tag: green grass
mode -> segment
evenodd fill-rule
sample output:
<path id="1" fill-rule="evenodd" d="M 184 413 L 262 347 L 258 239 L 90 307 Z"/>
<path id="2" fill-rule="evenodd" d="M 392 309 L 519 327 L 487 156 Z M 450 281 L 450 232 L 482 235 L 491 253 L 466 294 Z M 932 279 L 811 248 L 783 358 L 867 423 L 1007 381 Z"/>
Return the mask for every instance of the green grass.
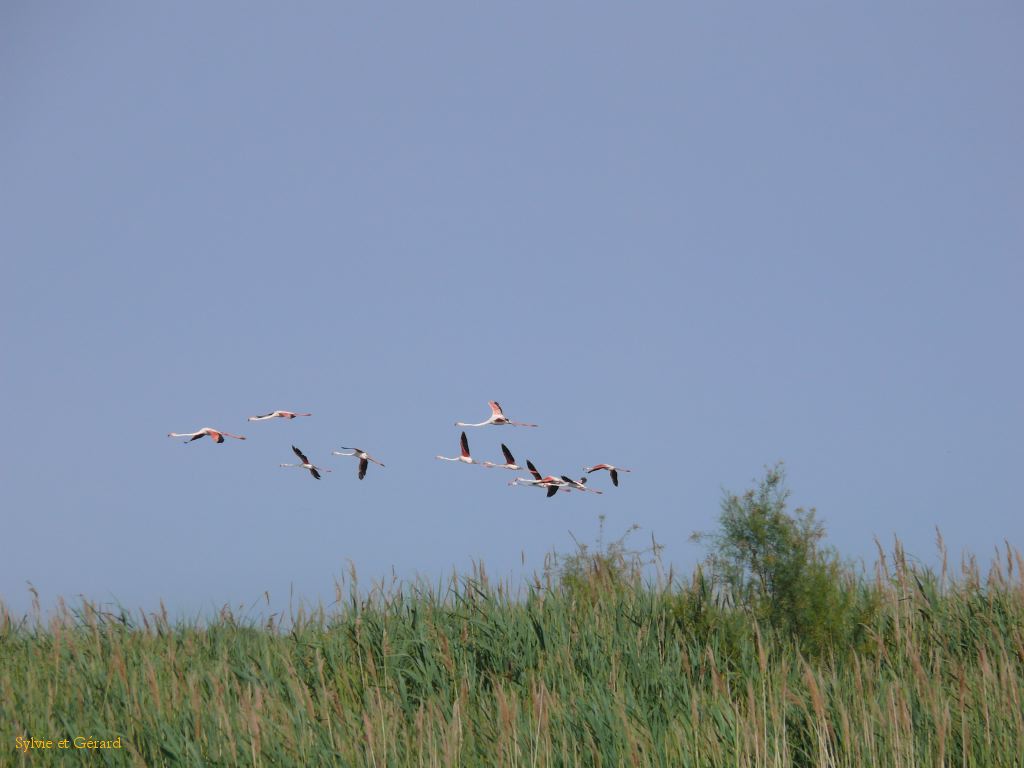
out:
<path id="1" fill-rule="evenodd" d="M 574 562 L 571 580 L 550 574 L 513 590 L 478 571 L 439 588 L 420 584 L 361 592 L 352 580 L 331 609 L 297 613 L 283 627 L 239 620 L 228 612 L 205 624 L 171 623 L 166 617 L 101 614 L 91 603 L 21 618 L 0 612 L 0 764 L 351 766 L 873 766 L 1021 766 L 1024 754 L 1024 584 L 1020 554 L 1009 549 L 985 576 L 970 561 L 953 577 L 912 566 L 898 547 L 871 577 L 843 577 L 842 589 L 862 620 L 839 641 L 809 653 L 791 631 L 759 625 L 751 611 L 731 606 L 700 572 L 683 583 L 668 577 L 657 586 L 642 582 L 636 572 L 595 555 Z M 58 739 L 79 735 L 123 740 L 122 750 L 14 751 L 16 736 Z"/>

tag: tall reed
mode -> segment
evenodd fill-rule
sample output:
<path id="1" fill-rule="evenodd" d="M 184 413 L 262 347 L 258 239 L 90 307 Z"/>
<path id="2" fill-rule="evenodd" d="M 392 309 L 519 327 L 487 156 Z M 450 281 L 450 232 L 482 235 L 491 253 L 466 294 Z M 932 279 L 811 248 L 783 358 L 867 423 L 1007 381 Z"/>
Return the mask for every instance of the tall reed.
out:
<path id="1" fill-rule="evenodd" d="M 1009 544 L 985 574 L 971 558 L 952 573 L 945 561 L 938 572 L 915 565 L 898 544 L 880 555 L 873 577 L 843 581 L 851 601 L 868 608 L 858 637 L 810 654 L 796 634 L 759 624 L 750 612 L 725 602 L 700 570 L 682 584 L 672 577 L 651 585 L 629 570 L 609 579 L 608 564 L 577 568 L 572 580 L 544 573 L 520 587 L 491 581 L 481 566 L 439 585 L 393 584 L 362 591 L 352 573 L 331 608 L 300 609 L 285 621 L 244 619 L 227 610 L 208 622 L 171 621 L 167 615 L 107 612 L 89 601 L 17 617 L 0 607 L 0 764 L 212 765 L 223 766 L 851 766 L 1020 766 L 1024 742 L 1024 561 Z M 79 736 L 122 740 L 122 749 L 17 752 L 17 736 L 57 739 Z"/>

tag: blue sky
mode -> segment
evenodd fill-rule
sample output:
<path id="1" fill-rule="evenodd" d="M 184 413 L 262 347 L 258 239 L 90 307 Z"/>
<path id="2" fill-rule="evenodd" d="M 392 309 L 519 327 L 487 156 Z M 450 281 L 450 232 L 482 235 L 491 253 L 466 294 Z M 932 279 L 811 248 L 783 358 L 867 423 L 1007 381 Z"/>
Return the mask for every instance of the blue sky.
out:
<path id="1" fill-rule="evenodd" d="M 666 557 L 685 571 L 705 554 L 687 536 L 714 526 L 723 487 L 740 492 L 776 460 L 786 460 L 794 505 L 815 506 L 843 554 L 871 559 L 876 536 L 930 559 L 937 525 L 954 553 L 967 548 L 986 561 L 1001 542 L 1024 543 L 1021 500 L 1024 289 L 1024 76 L 1020 48 L 1024 14 L 1016 3 L 604 5 L 352 4 L 85 4 L 21 2 L 0 9 L 0 265 L 4 419 L 0 598 L 17 611 L 29 605 L 28 580 L 48 605 L 59 595 L 194 612 L 260 598 L 328 598 L 350 559 L 366 582 L 391 575 L 437 577 L 482 559 L 492 573 L 516 576 L 542 566 L 544 553 L 593 538 L 602 513 L 612 536 L 636 522 L 666 545 Z M 434 461 L 457 450 L 455 420 L 482 421 L 490 398 L 541 429 L 472 429 L 473 454 L 497 461 L 501 441 L 548 472 L 574 472 L 601 460 L 635 469 L 616 490 L 546 499 L 537 490 L 505 486 L 512 473 Z M 245 443 L 181 445 L 164 435 L 210 425 L 249 436 Z M 359 483 L 352 460 L 329 456 L 340 445 L 360 445 L 387 463 Z M 276 465 L 292 460 L 291 443 L 334 471 L 320 482 Z M 313 411 L 310 419 L 247 424 L 245 417 L 277 408 Z"/>

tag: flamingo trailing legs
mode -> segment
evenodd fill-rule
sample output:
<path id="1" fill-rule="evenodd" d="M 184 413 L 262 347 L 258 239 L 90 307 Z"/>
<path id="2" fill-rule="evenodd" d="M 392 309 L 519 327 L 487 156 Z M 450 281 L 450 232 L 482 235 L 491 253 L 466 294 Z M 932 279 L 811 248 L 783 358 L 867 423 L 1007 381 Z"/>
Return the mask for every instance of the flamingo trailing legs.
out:
<path id="1" fill-rule="evenodd" d="M 549 476 L 542 476 L 529 459 L 526 466 L 533 477 L 527 478 L 517 477 L 509 483 L 510 486 L 517 485 L 526 485 L 536 487 L 547 488 L 547 498 L 554 496 L 560 488 L 565 488 L 568 493 L 570 484 L 566 480 L 559 477 Z"/>
<path id="2" fill-rule="evenodd" d="M 189 438 L 186 443 L 208 436 L 216 443 L 223 443 L 225 437 L 229 437 L 241 440 L 246 440 L 244 436 L 235 435 L 224 431 L 208 427 L 204 427 L 197 431 L 192 433 L 168 433 L 168 437 L 180 437 Z"/>
<path id="3" fill-rule="evenodd" d="M 480 462 L 475 461 L 471 456 L 467 437 L 465 432 L 463 431 L 460 438 L 461 450 L 460 456 L 456 457 L 448 457 L 437 455 L 436 459 L 448 461 L 456 461 L 468 464 L 480 464 Z"/>
<path id="4" fill-rule="evenodd" d="M 293 419 L 300 416 L 312 416 L 312 413 L 299 413 L 282 410 L 277 410 L 270 413 L 258 416 L 252 416 L 247 419 L 249 422 L 256 421 L 267 420 L 277 418 Z"/>
<path id="5" fill-rule="evenodd" d="M 598 494 L 602 494 L 603 492 L 596 489 L 586 487 L 587 478 L 583 477 L 578 480 L 574 480 L 562 474 L 561 479 L 566 483 L 569 488 L 585 492 L 592 492 Z"/>
<path id="6" fill-rule="evenodd" d="M 300 464 L 280 464 L 281 467 L 294 468 L 302 468 L 308 470 L 315 479 L 321 479 L 320 472 L 329 472 L 332 470 L 326 469 L 322 469 L 312 464 L 299 448 L 293 445 L 292 449 L 301 462 Z"/>
<path id="7" fill-rule="evenodd" d="M 480 427 L 490 425 L 505 425 L 531 427 L 537 427 L 537 424 L 510 421 L 504 414 L 500 405 L 497 401 L 489 401 L 489 405 L 492 411 L 492 416 L 485 421 L 478 423 L 472 423 L 456 422 L 454 426 L 471 427 Z"/>
<path id="8" fill-rule="evenodd" d="M 346 456 L 355 456 L 359 458 L 358 478 L 361 480 L 364 479 L 370 460 L 384 468 L 385 465 L 361 449 L 357 448 L 351 448 L 342 446 L 343 451 L 352 451 L 352 453 L 346 453 L 339 451 L 332 451 L 333 455 Z"/>
<path id="9" fill-rule="evenodd" d="M 602 463 L 589 467 L 585 467 L 584 472 L 591 473 L 595 471 L 606 470 L 609 472 L 613 485 L 617 487 L 619 483 L 618 472 L 624 472 L 628 473 L 632 470 Z"/>
<path id="10" fill-rule="evenodd" d="M 488 461 L 483 461 L 482 466 L 489 468 L 503 468 L 513 470 L 521 470 L 524 468 L 518 465 L 517 465 L 512 454 L 506 445 L 502 442 L 501 447 L 506 462 L 503 464 L 498 464 Z"/>

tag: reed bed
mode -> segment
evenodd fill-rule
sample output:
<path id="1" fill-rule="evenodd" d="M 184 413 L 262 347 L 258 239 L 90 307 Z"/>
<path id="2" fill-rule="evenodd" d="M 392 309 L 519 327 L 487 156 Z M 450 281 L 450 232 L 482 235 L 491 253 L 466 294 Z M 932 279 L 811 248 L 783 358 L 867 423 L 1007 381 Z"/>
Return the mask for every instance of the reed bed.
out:
<path id="1" fill-rule="evenodd" d="M 172 622 L 166 614 L 105 613 L 89 601 L 17 618 L 0 609 L 0 765 L 74 764 L 152 766 L 845 766 L 1015 766 L 1024 760 L 1024 586 L 1020 554 L 1008 546 L 985 575 L 968 559 L 952 576 L 910 563 L 897 543 L 893 553 L 881 553 L 873 575 L 847 579 L 844 586 L 864 618 L 844 641 L 810 652 L 796 635 L 761 625 L 743 607 L 733 607 L 698 570 L 691 579 L 607 578 L 599 563 L 570 583 L 549 572 L 515 588 L 491 581 L 482 567 L 439 584 L 394 584 L 361 590 L 353 575 L 337 585 L 337 603 L 327 608 L 299 609 L 285 621 L 240 618 L 228 610 L 205 622 Z M 71 738 L 78 735 L 122 742 L 121 749 L 15 750 L 16 737 Z"/>

